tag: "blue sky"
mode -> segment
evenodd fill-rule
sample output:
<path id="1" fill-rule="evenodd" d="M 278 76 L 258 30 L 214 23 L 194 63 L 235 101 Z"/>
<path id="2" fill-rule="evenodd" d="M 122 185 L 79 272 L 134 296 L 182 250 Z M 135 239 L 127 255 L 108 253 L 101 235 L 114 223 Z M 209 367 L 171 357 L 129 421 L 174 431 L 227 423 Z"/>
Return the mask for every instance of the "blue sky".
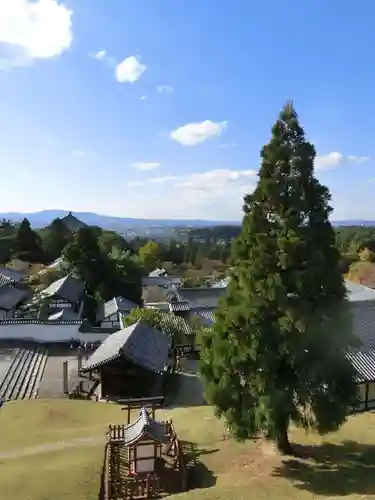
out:
<path id="1" fill-rule="evenodd" d="M 285 101 L 292 98 L 303 125 L 317 149 L 316 174 L 332 190 L 334 218 L 375 218 L 374 186 L 375 131 L 373 127 L 375 75 L 373 60 L 375 2 L 364 0 L 360 4 L 341 0 L 287 1 L 202 0 L 48 0 L 0 0 L 0 211 L 31 211 L 56 208 L 132 217 L 167 218 L 240 219 L 242 196 L 253 189 L 259 164 L 259 149 L 269 140 L 271 127 Z"/>

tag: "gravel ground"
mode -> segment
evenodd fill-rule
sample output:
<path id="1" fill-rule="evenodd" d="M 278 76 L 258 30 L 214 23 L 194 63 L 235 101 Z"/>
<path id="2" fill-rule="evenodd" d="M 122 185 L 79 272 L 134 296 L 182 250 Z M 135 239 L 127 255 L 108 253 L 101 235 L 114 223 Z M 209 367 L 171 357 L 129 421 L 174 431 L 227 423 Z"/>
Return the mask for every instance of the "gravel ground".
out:
<path id="1" fill-rule="evenodd" d="M 11 348 L 0 348 L 0 383 L 5 376 L 11 364 L 13 357 L 14 357 L 15 349 Z"/>

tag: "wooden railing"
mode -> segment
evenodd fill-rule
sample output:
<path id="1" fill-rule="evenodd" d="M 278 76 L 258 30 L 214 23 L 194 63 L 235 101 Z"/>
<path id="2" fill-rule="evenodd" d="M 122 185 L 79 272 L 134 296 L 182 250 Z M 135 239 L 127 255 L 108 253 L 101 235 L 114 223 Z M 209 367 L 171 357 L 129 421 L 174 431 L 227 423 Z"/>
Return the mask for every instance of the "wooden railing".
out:
<path id="1" fill-rule="evenodd" d="M 177 436 L 173 423 L 172 419 L 166 422 L 167 428 L 167 432 L 170 436 L 170 440 L 166 454 L 174 458 L 174 468 L 180 472 L 181 476 L 181 488 L 183 492 L 187 487 L 187 471 L 181 444 Z"/>
<path id="2" fill-rule="evenodd" d="M 110 473 L 111 451 L 111 447 L 110 443 L 106 443 L 105 446 L 104 462 L 103 467 L 102 486 L 103 498 L 100 500 L 110 500 L 110 493 L 109 489 L 110 477 Z"/>
<path id="3" fill-rule="evenodd" d="M 110 425 L 106 435 L 107 439 L 104 468 L 104 480 L 105 484 L 103 486 L 104 500 L 121 499 L 120 500 L 154 498 L 162 492 L 163 488 L 163 476 L 160 477 L 155 473 L 140 477 L 127 475 L 120 465 L 123 461 L 119 461 L 121 444 L 124 439 L 125 429 L 126 425 Z M 175 429 L 172 420 L 164 422 L 169 439 L 166 454 L 173 459 L 173 469 L 177 472 L 176 477 L 176 482 L 179 491 L 184 491 L 187 487 L 187 471 L 182 448 Z"/>
<path id="4" fill-rule="evenodd" d="M 155 498 L 161 490 L 160 479 L 156 474 L 150 474 L 145 477 L 139 478 L 131 478 L 124 480 L 112 480 L 110 484 L 110 493 L 109 499 L 122 499 L 126 500 L 131 499 L 137 499 Z"/>

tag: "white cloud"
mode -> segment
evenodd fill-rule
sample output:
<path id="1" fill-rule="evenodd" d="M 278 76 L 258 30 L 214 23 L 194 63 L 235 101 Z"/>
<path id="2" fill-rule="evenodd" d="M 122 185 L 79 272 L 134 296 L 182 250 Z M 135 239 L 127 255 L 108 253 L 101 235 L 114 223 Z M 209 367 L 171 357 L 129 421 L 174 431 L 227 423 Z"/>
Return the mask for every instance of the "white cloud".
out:
<path id="1" fill-rule="evenodd" d="M 99 51 L 95 54 L 93 56 L 95 59 L 102 60 L 106 58 L 107 56 L 107 51 L 105 50 L 101 50 Z"/>
<path id="2" fill-rule="evenodd" d="M 152 170 L 157 168 L 161 165 L 160 164 L 159 162 L 136 162 L 132 164 L 132 168 L 133 167 L 139 170 L 146 171 Z"/>
<path id="3" fill-rule="evenodd" d="M 78 149 L 73 149 L 72 151 L 72 155 L 77 157 L 81 157 L 86 155 L 86 152 L 82 150 Z"/>
<path id="4" fill-rule="evenodd" d="M 152 178 L 148 179 L 148 181 L 146 182 L 157 184 L 163 184 L 178 179 L 178 176 L 174 176 L 168 175 L 168 176 Z"/>
<path id="5" fill-rule="evenodd" d="M 145 100 L 149 97 L 146 95 L 142 95 L 140 98 L 140 100 Z"/>
<path id="6" fill-rule="evenodd" d="M 342 162 L 344 158 L 343 154 L 339 152 L 332 152 L 325 155 L 317 155 L 315 159 L 315 168 L 321 170 L 329 169 L 340 165 Z"/>
<path id="7" fill-rule="evenodd" d="M 163 177 L 150 177 L 142 181 L 129 182 L 127 186 L 132 187 L 139 186 L 139 189 L 131 189 L 128 193 L 129 199 L 139 200 L 144 198 L 144 205 L 140 204 L 133 216 L 142 217 L 165 218 L 176 218 L 223 220 L 239 220 L 242 215 L 243 197 L 246 193 L 250 193 L 254 190 L 257 179 L 257 172 L 253 170 L 214 169 L 209 171 L 178 175 L 167 175 Z M 148 207 L 152 206 L 151 213 Z"/>
<path id="8" fill-rule="evenodd" d="M 130 56 L 117 65 L 115 70 L 115 74 L 116 78 L 119 83 L 135 83 L 147 69 L 146 65 L 140 63 L 140 56 Z"/>
<path id="9" fill-rule="evenodd" d="M 143 181 L 131 181 L 133 182 L 128 182 L 126 185 L 130 187 L 140 186 L 145 183 L 141 182 Z"/>
<path id="10" fill-rule="evenodd" d="M 341 166 L 348 163 L 360 164 L 371 159 L 367 156 L 363 156 L 351 155 L 346 156 L 340 152 L 332 152 L 325 155 L 317 155 L 315 159 L 315 168 L 318 170 L 328 170 L 337 167 Z"/>
<path id="11" fill-rule="evenodd" d="M 219 147 L 220 148 L 226 149 L 233 148 L 237 147 L 237 143 L 233 142 L 232 143 L 228 143 L 220 144 Z"/>
<path id="12" fill-rule="evenodd" d="M 160 94 L 170 94 L 174 93 L 174 87 L 170 85 L 161 85 L 157 86 L 157 93 Z"/>
<path id="13" fill-rule="evenodd" d="M 356 164 L 360 164 L 365 162 L 371 159 L 367 156 L 361 156 L 349 155 L 348 158 L 348 160 Z"/>
<path id="14" fill-rule="evenodd" d="M 72 12 L 58 0 L 0 0 L 0 69 L 7 69 L 12 66 L 22 66 L 30 64 L 33 60 L 57 57 L 70 48 L 73 39 L 72 28 Z"/>
<path id="15" fill-rule="evenodd" d="M 173 140 L 178 142 L 185 146 L 193 146 L 202 143 L 207 140 L 219 136 L 228 128 L 228 121 L 217 122 L 213 122 L 210 120 L 206 120 L 200 123 L 191 123 L 180 127 L 170 133 L 170 136 Z"/>

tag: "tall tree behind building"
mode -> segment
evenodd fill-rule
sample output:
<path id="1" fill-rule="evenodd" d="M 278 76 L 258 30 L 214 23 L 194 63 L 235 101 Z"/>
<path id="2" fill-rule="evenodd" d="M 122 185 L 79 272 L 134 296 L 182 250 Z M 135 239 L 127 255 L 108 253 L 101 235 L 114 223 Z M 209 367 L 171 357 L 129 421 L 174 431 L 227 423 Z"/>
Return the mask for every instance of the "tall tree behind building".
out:
<path id="1" fill-rule="evenodd" d="M 13 257 L 25 261 L 34 263 L 37 262 L 44 262 L 45 257 L 40 236 L 33 230 L 32 230 L 29 222 L 27 218 L 24 218 L 19 226 L 14 242 L 13 253 Z"/>

